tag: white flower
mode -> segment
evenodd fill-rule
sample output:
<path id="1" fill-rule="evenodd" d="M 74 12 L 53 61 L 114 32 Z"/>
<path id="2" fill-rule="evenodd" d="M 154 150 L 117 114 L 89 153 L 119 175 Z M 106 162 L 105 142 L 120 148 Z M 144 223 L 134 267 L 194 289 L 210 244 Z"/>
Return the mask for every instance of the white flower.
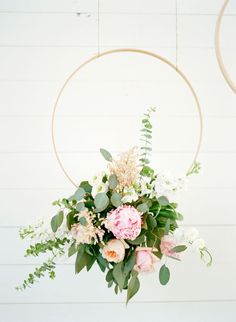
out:
<path id="1" fill-rule="evenodd" d="M 92 187 L 92 191 L 91 193 L 94 198 L 98 193 L 104 192 L 107 192 L 108 190 L 108 185 L 107 181 L 105 184 L 103 181 L 104 176 L 106 175 L 105 172 L 102 172 L 98 174 L 93 176 L 92 180 L 89 182 Z"/>
<path id="2" fill-rule="evenodd" d="M 98 193 L 107 192 L 108 190 L 108 183 L 104 183 L 102 182 L 99 184 L 95 184 L 97 185 L 92 186 L 92 191 L 91 193 L 93 197 L 94 199 L 95 197 Z"/>
<path id="3" fill-rule="evenodd" d="M 195 251 L 199 252 L 203 250 L 206 246 L 205 241 L 201 238 L 196 239 L 193 243 L 192 246 L 192 247 Z"/>
<path id="4" fill-rule="evenodd" d="M 122 198 L 122 202 L 125 203 L 130 203 L 136 201 L 138 199 L 138 195 L 133 187 L 129 187 L 131 188 L 124 188 L 123 192 L 124 194 L 124 196 Z"/>
<path id="5" fill-rule="evenodd" d="M 183 190 L 185 186 L 187 181 L 186 178 L 176 178 L 169 172 L 163 172 L 158 174 L 156 179 L 155 182 L 155 188 L 156 195 L 157 197 L 164 196 L 168 198 L 174 193 L 180 190 Z"/>
<path id="6" fill-rule="evenodd" d="M 197 229 L 195 228 L 191 228 L 187 229 L 184 233 L 184 235 L 186 242 L 191 243 L 192 243 L 199 237 L 199 233 Z"/>

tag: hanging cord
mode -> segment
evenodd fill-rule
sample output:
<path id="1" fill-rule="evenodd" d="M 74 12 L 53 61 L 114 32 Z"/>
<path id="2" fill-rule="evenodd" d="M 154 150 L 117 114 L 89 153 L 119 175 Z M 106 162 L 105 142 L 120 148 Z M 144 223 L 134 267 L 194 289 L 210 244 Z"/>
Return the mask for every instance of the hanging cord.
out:
<path id="1" fill-rule="evenodd" d="M 100 0 L 97 0 L 97 55 L 99 58 L 100 54 Z"/>
<path id="2" fill-rule="evenodd" d="M 175 12 L 176 20 L 175 18 L 176 26 L 176 35 L 175 39 L 176 55 L 175 60 L 176 70 L 178 70 L 178 0 L 176 0 L 175 3 Z"/>

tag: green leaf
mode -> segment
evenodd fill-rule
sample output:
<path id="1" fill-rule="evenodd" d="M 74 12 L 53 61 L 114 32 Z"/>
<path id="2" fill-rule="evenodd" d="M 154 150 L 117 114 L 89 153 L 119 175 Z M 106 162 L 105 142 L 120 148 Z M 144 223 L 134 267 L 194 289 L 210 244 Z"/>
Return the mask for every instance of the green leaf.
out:
<path id="1" fill-rule="evenodd" d="M 166 285 L 168 282 L 170 278 L 170 272 L 168 267 L 165 264 L 161 266 L 159 273 L 159 278 L 160 282 L 162 285 Z"/>
<path id="2" fill-rule="evenodd" d="M 102 257 L 101 253 L 100 252 L 97 256 L 97 262 L 99 266 L 103 273 L 105 271 L 108 266 L 109 268 L 109 264 L 107 260 Z"/>
<path id="3" fill-rule="evenodd" d="M 129 283 L 127 293 L 126 305 L 127 305 L 129 301 L 138 291 L 140 287 L 140 283 L 138 277 L 137 278 L 138 273 L 134 273 Z"/>
<path id="4" fill-rule="evenodd" d="M 113 270 L 111 269 L 107 272 L 106 277 L 106 281 L 108 282 L 113 281 Z"/>
<path id="5" fill-rule="evenodd" d="M 76 191 L 72 197 L 73 199 L 79 201 L 83 199 L 85 195 L 85 190 L 83 188 L 79 187 Z"/>
<path id="6" fill-rule="evenodd" d="M 170 228 L 170 220 L 169 217 L 166 221 L 165 228 L 165 235 L 168 235 Z"/>
<path id="7" fill-rule="evenodd" d="M 80 217 L 79 220 L 80 224 L 84 226 L 87 224 L 87 221 L 85 217 Z"/>
<path id="8" fill-rule="evenodd" d="M 132 245 L 138 245 L 142 244 L 145 240 L 145 235 L 140 235 L 142 236 L 138 236 L 136 239 L 132 241 L 133 240 L 127 240 L 128 243 Z"/>
<path id="9" fill-rule="evenodd" d="M 105 159 L 106 160 L 110 162 L 112 161 L 112 157 L 110 153 L 106 150 L 102 148 L 101 147 L 100 152 Z"/>
<path id="10" fill-rule="evenodd" d="M 158 198 L 158 201 L 161 206 L 165 206 L 169 204 L 169 200 L 164 196 L 162 196 Z"/>
<path id="11" fill-rule="evenodd" d="M 92 187 L 89 183 L 88 181 L 84 181 L 80 183 L 79 187 L 83 188 L 86 193 L 91 193 L 92 189 Z"/>
<path id="12" fill-rule="evenodd" d="M 132 251 L 125 263 L 124 268 L 124 273 L 127 275 L 133 268 L 135 264 L 135 251 Z"/>
<path id="13" fill-rule="evenodd" d="M 149 228 L 152 230 L 153 229 L 157 226 L 157 222 L 155 218 L 150 214 L 148 214 L 146 220 L 148 227 Z"/>
<path id="14" fill-rule="evenodd" d="M 145 203 L 143 203 L 139 205 L 138 204 L 137 209 L 138 211 L 144 213 L 148 211 L 149 209 L 148 205 Z"/>
<path id="15" fill-rule="evenodd" d="M 85 207 L 84 202 L 79 202 L 81 203 L 77 203 L 76 208 L 77 211 L 80 212 L 85 209 Z"/>
<path id="16" fill-rule="evenodd" d="M 95 207 L 98 209 L 96 210 L 102 211 L 102 210 L 106 209 L 109 204 L 109 199 L 106 194 L 107 193 L 98 193 L 95 197 L 94 201 Z"/>
<path id="17" fill-rule="evenodd" d="M 74 218 L 75 214 L 74 210 L 68 213 L 66 218 L 67 224 L 68 229 L 70 230 L 72 225 L 76 222 L 75 221 Z"/>
<path id="18" fill-rule="evenodd" d="M 123 262 L 119 262 L 121 263 L 116 264 L 113 269 L 113 276 L 119 287 L 119 288 L 121 292 L 124 286 L 126 277 L 124 273 L 123 266 Z"/>
<path id="19" fill-rule="evenodd" d="M 170 250 L 173 251 L 176 253 L 182 252 L 186 250 L 187 248 L 187 246 L 185 245 L 179 245 L 177 246 L 176 246 Z"/>
<path id="20" fill-rule="evenodd" d="M 108 183 L 109 181 L 109 188 L 113 190 L 117 187 L 118 183 L 117 176 L 113 174 L 109 177 Z"/>
<path id="21" fill-rule="evenodd" d="M 74 255 L 77 251 L 77 246 L 75 242 L 70 246 L 70 248 L 68 250 L 68 257 L 70 257 Z"/>
<path id="22" fill-rule="evenodd" d="M 51 222 L 51 227 L 53 232 L 55 233 L 57 230 L 61 225 L 63 221 L 64 216 L 63 211 L 59 211 L 59 213 L 52 217 Z"/>
<path id="23" fill-rule="evenodd" d="M 143 176 L 152 177 L 154 174 L 154 170 L 150 167 L 146 165 L 146 166 L 143 167 L 141 171 L 141 175 Z"/>
<path id="24" fill-rule="evenodd" d="M 111 197 L 111 202 L 114 207 L 119 207 L 122 203 L 121 199 L 122 199 L 121 195 L 119 193 L 115 192 L 114 192 Z"/>
<path id="25" fill-rule="evenodd" d="M 85 250 L 85 246 L 83 243 L 79 248 L 77 254 L 75 265 L 75 273 L 79 273 L 86 265 L 87 261 L 87 257 L 88 253 L 86 256 Z"/>
<path id="26" fill-rule="evenodd" d="M 90 256 L 88 257 L 87 258 L 86 268 L 88 272 L 89 271 L 93 265 L 96 260 L 96 257 L 94 256 Z"/>

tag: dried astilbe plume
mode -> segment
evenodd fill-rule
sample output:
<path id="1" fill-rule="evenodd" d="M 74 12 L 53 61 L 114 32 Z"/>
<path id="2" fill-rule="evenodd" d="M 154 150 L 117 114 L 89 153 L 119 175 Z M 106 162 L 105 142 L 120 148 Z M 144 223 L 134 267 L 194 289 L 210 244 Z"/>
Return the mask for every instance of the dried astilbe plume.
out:
<path id="1" fill-rule="evenodd" d="M 110 172 L 116 176 L 118 180 L 119 184 L 117 188 L 121 191 L 125 188 L 131 187 L 136 181 L 138 179 L 141 169 L 139 163 L 139 157 L 138 150 L 137 146 L 132 148 L 126 152 L 120 154 L 120 158 L 117 160 L 113 159 L 109 166 Z"/>

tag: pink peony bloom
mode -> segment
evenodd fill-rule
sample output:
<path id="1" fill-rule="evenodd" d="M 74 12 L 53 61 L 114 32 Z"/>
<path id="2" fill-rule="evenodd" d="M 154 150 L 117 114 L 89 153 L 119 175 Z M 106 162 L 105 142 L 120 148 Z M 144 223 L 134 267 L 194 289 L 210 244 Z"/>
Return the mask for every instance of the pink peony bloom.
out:
<path id="1" fill-rule="evenodd" d="M 170 235 L 166 235 L 161 239 L 160 249 L 162 253 L 163 254 L 167 256 L 178 258 L 179 258 L 179 254 L 173 251 L 172 249 L 176 246 L 177 246 L 177 242 L 174 236 Z"/>
<path id="2" fill-rule="evenodd" d="M 109 262 L 113 262 L 117 263 L 120 262 L 124 259 L 125 253 L 125 247 L 123 243 L 119 240 L 115 239 L 113 239 L 109 241 L 108 242 L 101 250 L 101 253 L 104 258 Z"/>
<path id="3" fill-rule="evenodd" d="M 141 217 L 142 213 L 138 212 L 135 208 L 131 206 L 123 205 L 112 211 L 107 214 L 107 218 L 105 221 L 105 226 L 108 230 L 112 232 L 117 239 L 128 239 L 133 240 L 140 234 L 141 230 Z"/>
<path id="4" fill-rule="evenodd" d="M 155 264 L 157 263 L 158 259 L 152 252 L 152 248 L 150 247 L 137 247 L 135 251 L 135 257 L 136 265 L 135 263 L 134 269 L 140 273 L 143 272 L 148 272 L 146 273 L 154 272 L 155 270 Z"/>

